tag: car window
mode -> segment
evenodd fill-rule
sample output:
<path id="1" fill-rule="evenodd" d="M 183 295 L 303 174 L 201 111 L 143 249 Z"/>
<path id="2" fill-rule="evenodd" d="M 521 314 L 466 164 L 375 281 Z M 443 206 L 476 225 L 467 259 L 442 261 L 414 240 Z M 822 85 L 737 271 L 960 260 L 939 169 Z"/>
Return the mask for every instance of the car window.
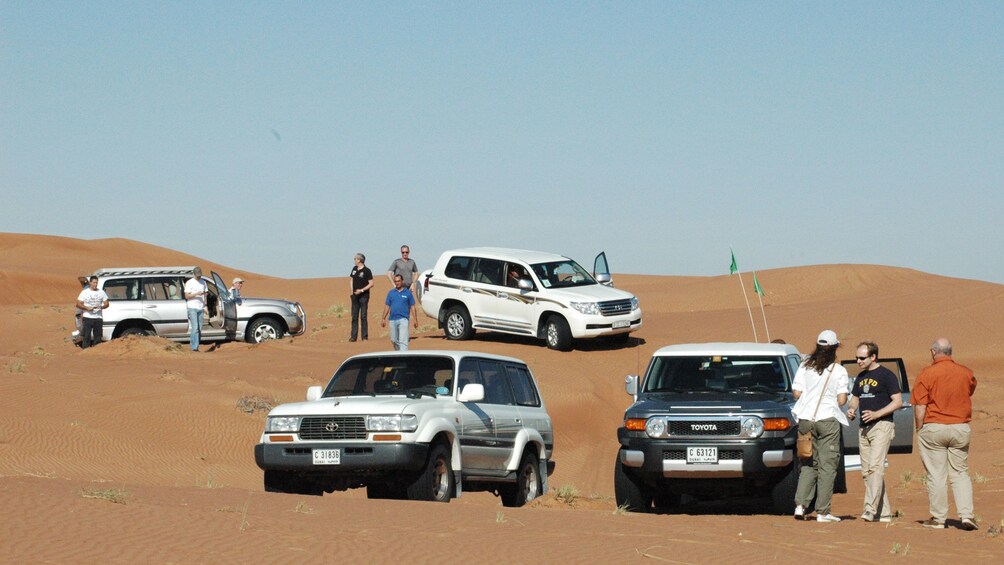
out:
<path id="1" fill-rule="evenodd" d="M 460 363 L 458 381 L 458 390 L 462 391 L 464 386 L 468 384 L 484 384 L 479 371 L 477 360 L 473 358 L 463 358 Z"/>
<path id="2" fill-rule="evenodd" d="M 140 280 L 135 278 L 130 279 L 110 279 L 105 282 L 103 289 L 108 296 L 109 301 L 138 300 L 139 296 Z"/>
<path id="3" fill-rule="evenodd" d="M 540 406 L 540 401 L 538 396 L 528 369 L 524 366 L 506 365 L 506 371 L 515 396 L 516 404 L 523 406 Z"/>
<path id="4" fill-rule="evenodd" d="M 451 258 L 446 267 L 444 273 L 445 277 L 457 279 L 467 280 L 472 265 L 474 261 L 472 257 L 456 256 Z"/>
<path id="5" fill-rule="evenodd" d="M 478 258 L 471 274 L 471 281 L 496 285 L 503 285 L 503 269 L 504 265 L 503 261 L 494 259 Z"/>
<path id="6" fill-rule="evenodd" d="M 478 364 L 479 366 L 485 389 L 485 402 L 490 404 L 507 405 L 516 405 L 515 397 L 501 363 L 496 361 L 480 360 Z"/>
<path id="7" fill-rule="evenodd" d="M 440 387 L 450 388 L 453 371 L 453 360 L 448 357 L 418 356 L 380 356 L 354 359 L 350 359 L 343 364 L 332 378 L 323 394 L 324 397 L 333 397 L 355 395 L 385 395 L 422 393 L 431 395 Z"/>
<path id="8" fill-rule="evenodd" d="M 569 260 L 536 264 L 531 267 L 545 288 L 553 288 L 583 286 L 593 285 L 597 284 L 590 274 L 574 261 Z"/>
<path id="9" fill-rule="evenodd" d="M 772 356 L 737 356 L 711 355 L 713 356 L 661 357 L 654 358 L 645 382 L 645 392 L 691 392 L 706 391 L 739 392 L 749 391 L 762 392 L 779 392 L 788 390 L 783 358 Z"/>
<path id="10" fill-rule="evenodd" d="M 145 300 L 181 300 L 184 298 L 183 293 L 184 286 L 180 277 L 156 277 L 156 278 L 143 278 L 143 295 Z"/>
<path id="11" fill-rule="evenodd" d="M 519 279 L 528 279 L 530 278 L 525 268 L 521 265 L 517 263 L 510 263 L 506 263 L 505 274 L 506 272 L 505 283 L 506 286 L 512 288 L 518 288 Z"/>

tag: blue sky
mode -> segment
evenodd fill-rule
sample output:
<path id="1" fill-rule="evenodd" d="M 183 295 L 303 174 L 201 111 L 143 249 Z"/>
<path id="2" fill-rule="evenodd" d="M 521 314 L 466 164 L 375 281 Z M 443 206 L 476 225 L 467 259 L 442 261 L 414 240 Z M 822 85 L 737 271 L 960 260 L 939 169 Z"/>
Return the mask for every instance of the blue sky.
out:
<path id="1" fill-rule="evenodd" d="M 589 266 L 595 253 L 605 249 L 615 272 L 674 275 L 727 275 L 731 245 L 743 271 L 828 263 L 872 263 L 1004 283 L 1004 15 L 1003 2 L 542 2 L 4 2 L 0 4 L 0 230 L 86 238 L 123 237 L 169 247 L 240 269 L 284 277 L 346 276 L 358 250 L 375 270 L 384 271 L 405 241 L 423 269 L 445 249 L 473 245 L 498 245 L 564 253 Z"/>

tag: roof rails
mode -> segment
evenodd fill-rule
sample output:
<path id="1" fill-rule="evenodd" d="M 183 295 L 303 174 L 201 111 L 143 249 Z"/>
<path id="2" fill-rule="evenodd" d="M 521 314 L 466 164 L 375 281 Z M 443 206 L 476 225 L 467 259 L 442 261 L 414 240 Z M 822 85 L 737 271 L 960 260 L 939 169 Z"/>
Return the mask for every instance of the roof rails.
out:
<path id="1" fill-rule="evenodd" d="M 157 267 L 111 268 L 103 268 L 94 272 L 93 275 L 98 276 L 119 276 L 142 275 L 181 274 L 190 274 L 194 270 L 195 266 L 174 266 L 172 267 Z"/>

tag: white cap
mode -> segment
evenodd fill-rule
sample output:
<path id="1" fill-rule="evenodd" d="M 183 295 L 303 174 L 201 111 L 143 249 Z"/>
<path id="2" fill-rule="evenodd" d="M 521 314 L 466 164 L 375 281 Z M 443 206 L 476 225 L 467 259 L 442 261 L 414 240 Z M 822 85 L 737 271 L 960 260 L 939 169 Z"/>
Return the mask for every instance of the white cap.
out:
<path id="1" fill-rule="evenodd" d="M 239 283 L 243 283 L 245 281 L 241 278 L 238 277 L 233 279 L 233 284 Z"/>
<path id="2" fill-rule="evenodd" d="M 836 333 L 831 330 L 823 330 L 819 335 L 817 339 L 817 345 L 830 346 L 837 345 L 840 343 Z"/>

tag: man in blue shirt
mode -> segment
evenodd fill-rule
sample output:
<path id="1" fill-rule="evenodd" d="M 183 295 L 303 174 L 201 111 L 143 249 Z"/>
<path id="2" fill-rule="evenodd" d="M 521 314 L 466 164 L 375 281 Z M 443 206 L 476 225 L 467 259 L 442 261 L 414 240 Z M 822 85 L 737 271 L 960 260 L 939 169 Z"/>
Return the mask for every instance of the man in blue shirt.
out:
<path id="1" fill-rule="evenodd" d="M 393 280 L 395 288 L 390 290 L 385 301 L 385 306 L 381 322 L 381 327 L 387 327 L 388 317 L 390 321 L 390 337 L 395 349 L 405 351 L 409 349 L 409 332 L 408 323 L 409 319 L 413 319 L 414 327 L 418 329 L 418 321 L 415 307 L 416 303 L 414 296 L 410 290 L 405 286 L 403 277 L 399 274 L 394 276 Z"/>

